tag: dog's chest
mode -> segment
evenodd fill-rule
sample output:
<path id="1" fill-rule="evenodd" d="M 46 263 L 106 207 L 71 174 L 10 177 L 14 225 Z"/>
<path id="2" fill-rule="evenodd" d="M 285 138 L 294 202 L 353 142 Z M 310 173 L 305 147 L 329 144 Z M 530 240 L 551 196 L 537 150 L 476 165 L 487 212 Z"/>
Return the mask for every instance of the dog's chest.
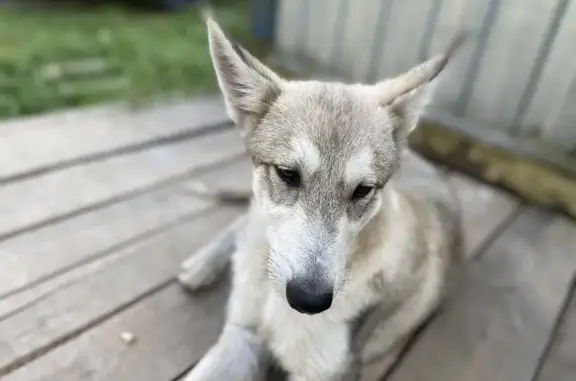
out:
<path id="1" fill-rule="evenodd" d="M 292 373 L 297 373 L 306 369 L 320 374 L 334 369 L 335 364 L 344 364 L 348 355 L 348 342 L 349 338 L 348 325 L 344 323 L 330 322 L 320 316 L 311 316 L 299 314 L 291 309 L 286 302 L 272 291 L 268 293 L 262 313 L 261 329 L 269 348 L 285 369 Z"/>

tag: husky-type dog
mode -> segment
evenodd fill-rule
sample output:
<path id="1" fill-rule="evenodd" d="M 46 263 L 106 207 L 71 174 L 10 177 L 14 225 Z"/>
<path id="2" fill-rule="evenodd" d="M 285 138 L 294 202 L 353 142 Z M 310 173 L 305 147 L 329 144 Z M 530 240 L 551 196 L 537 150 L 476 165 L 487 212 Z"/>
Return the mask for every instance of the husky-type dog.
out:
<path id="1" fill-rule="evenodd" d="M 450 273 L 463 259 L 459 208 L 444 174 L 407 149 L 407 136 L 415 128 L 439 78 L 459 42 L 454 42 L 447 51 L 397 76 L 372 85 L 283 79 L 241 47 L 231 42 L 213 18 L 207 17 L 210 52 L 229 116 L 239 128 L 253 166 L 252 199 L 248 213 L 235 222 L 217 239 L 187 261 L 180 279 L 189 287 L 195 289 L 212 283 L 231 261 L 233 275 L 225 325 L 218 340 L 184 380 L 189 381 L 233 381 L 264 380 L 268 364 L 275 362 L 285 370 L 291 381 L 342 381 L 375 380 L 397 357 L 410 335 L 437 307 L 445 291 Z"/>

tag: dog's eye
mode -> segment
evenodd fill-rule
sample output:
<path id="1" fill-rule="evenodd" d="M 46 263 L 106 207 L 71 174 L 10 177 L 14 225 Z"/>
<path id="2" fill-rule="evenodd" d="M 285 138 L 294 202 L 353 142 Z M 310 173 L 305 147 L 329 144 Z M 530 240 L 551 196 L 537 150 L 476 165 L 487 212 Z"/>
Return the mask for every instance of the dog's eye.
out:
<path id="1" fill-rule="evenodd" d="M 369 195 L 373 189 L 373 187 L 365 185 L 358 185 L 354 191 L 352 195 L 352 199 L 354 200 L 358 200 L 363 198 Z"/>
<path id="2" fill-rule="evenodd" d="M 276 166 L 275 169 L 278 176 L 285 184 L 291 187 L 299 187 L 301 180 L 299 172 L 295 170 L 283 167 Z"/>

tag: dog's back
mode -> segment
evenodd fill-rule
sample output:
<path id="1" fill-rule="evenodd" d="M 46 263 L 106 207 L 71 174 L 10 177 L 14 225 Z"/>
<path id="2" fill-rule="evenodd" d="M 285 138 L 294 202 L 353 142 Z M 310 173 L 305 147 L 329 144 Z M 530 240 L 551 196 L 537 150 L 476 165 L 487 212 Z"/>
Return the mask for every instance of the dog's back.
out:
<path id="1" fill-rule="evenodd" d="M 448 173 L 434 165 L 419 154 L 410 149 L 405 149 L 402 160 L 403 165 L 394 178 L 395 186 L 411 200 L 412 207 L 417 215 L 421 216 L 418 220 L 418 230 L 430 237 L 437 237 L 439 241 L 444 241 L 447 248 L 444 254 L 450 256 L 449 262 L 456 268 L 464 261 L 465 257 L 463 250 L 464 242 L 462 231 L 462 210 L 457 193 L 449 179 Z"/>

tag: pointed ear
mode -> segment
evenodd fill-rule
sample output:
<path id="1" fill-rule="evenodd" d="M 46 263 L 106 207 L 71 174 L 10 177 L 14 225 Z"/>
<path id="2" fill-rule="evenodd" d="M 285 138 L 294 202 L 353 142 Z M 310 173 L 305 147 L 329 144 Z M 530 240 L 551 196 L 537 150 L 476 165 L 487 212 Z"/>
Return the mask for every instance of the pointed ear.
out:
<path id="1" fill-rule="evenodd" d="M 416 126 L 424 110 L 430 101 L 439 80 L 440 75 L 464 40 L 464 34 L 458 34 L 452 41 L 444 53 L 436 56 L 416 66 L 397 77 L 383 81 L 375 85 L 381 107 L 388 108 L 394 120 L 395 132 L 398 140 L 405 140 Z"/>
<path id="2" fill-rule="evenodd" d="M 282 91 L 283 81 L 276 74 L 241 47 L 235 44 L 228 39 L 218 24 L 211 18 L 206 18 L 210 52 L 218 83 L 224 97 L 229 117 L 237 124 L 241 126 L 243 117 L 247 114 L 258 117 L 262 117 Z"/>

